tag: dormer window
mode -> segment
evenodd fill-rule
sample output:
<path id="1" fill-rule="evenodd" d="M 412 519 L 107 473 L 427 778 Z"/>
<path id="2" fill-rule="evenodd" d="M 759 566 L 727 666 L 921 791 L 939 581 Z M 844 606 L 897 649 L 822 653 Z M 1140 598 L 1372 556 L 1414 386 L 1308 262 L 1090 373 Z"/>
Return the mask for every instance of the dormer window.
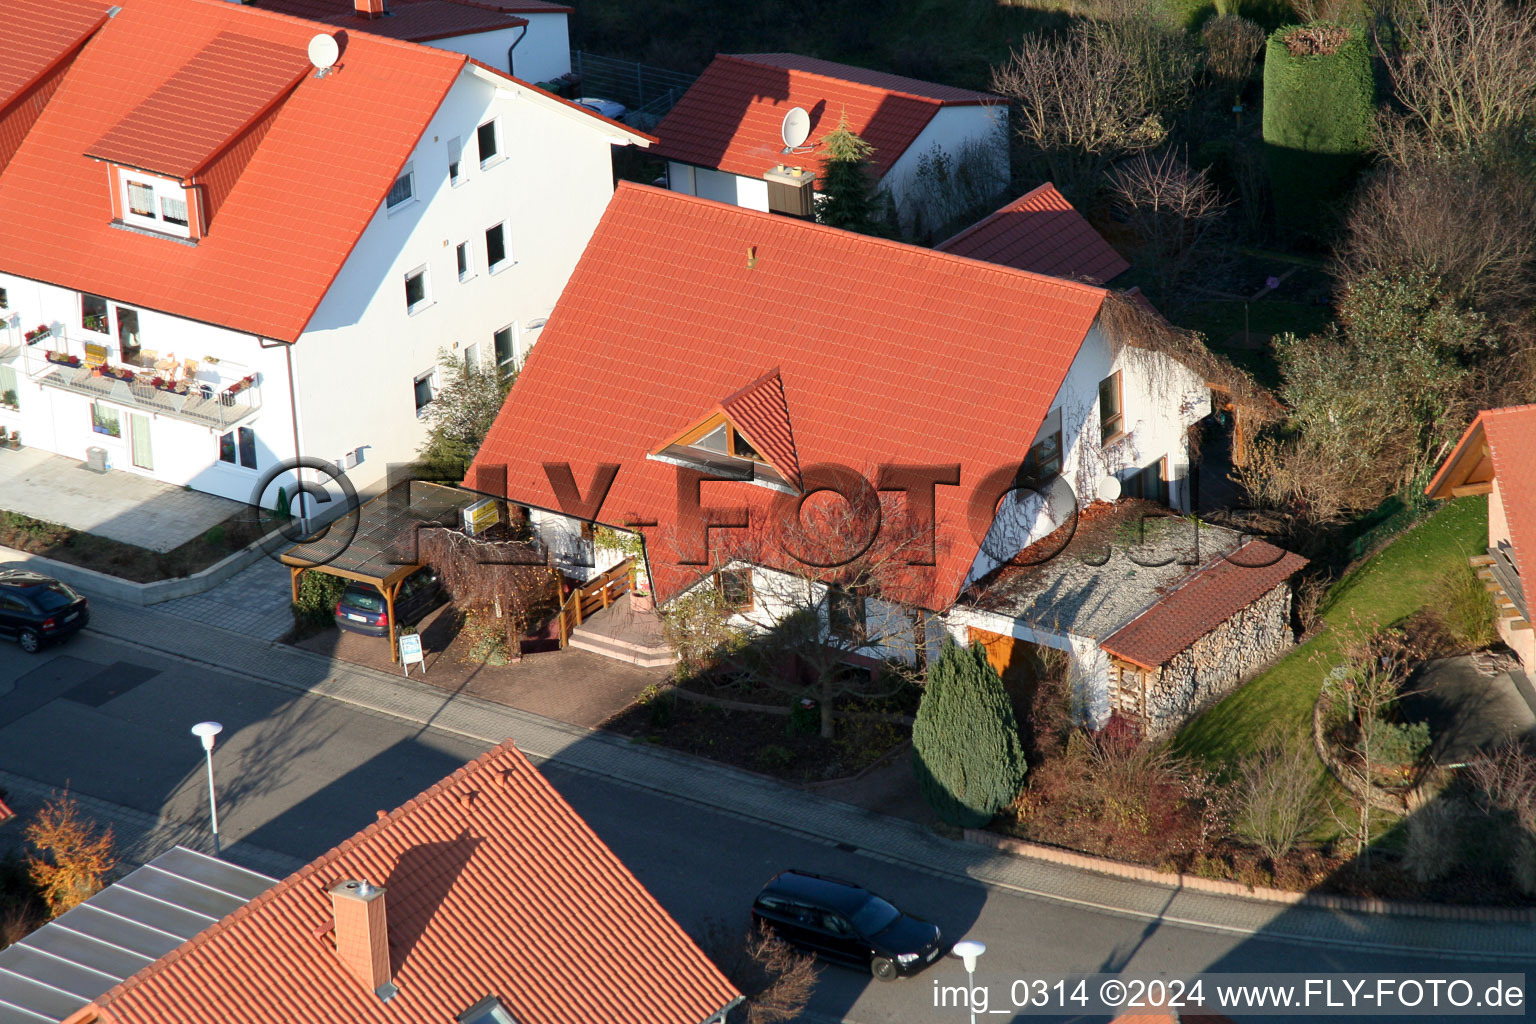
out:
<path id="1" fill-rule="evenodd" d="M 781 377 L 776 368 L 725 398 L 710 412 L 686 431 L 652 450 L 649 456 L 695 467 L 702 471 L 727 477 L 748 479 L 781 491 L 797 491 L 801 485 L 799 465 Z"/>
<path id="2" fill-rule="evenodd" d="M 192 235 L 189 213 L 188 192 L 180 182 L 121 168 L 119 172 L 121 183 L 122 223 L 185 238 Z"/>

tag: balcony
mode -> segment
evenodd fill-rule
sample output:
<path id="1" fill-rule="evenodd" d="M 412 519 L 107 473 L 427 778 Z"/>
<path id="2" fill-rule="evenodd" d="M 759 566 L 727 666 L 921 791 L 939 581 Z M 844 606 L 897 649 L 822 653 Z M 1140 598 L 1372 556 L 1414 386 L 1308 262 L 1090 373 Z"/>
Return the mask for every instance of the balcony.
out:
<path id="1" fill-rule="evenodd" d="M 4 354 L 34 382 L 145 413 L 169 416 L 223 432 L 255 414 L 261 407 L 260 377 L 243 366 L 227 360 L 179 361 L 155 358 L 153 353 L 135 349 L 132 364 L 113 359 L 118 349 L 99 336 L 93 335 L 86 341 L 56 326 L 51 333 L 21 343 L 18 355 L 8 349 Z"/>

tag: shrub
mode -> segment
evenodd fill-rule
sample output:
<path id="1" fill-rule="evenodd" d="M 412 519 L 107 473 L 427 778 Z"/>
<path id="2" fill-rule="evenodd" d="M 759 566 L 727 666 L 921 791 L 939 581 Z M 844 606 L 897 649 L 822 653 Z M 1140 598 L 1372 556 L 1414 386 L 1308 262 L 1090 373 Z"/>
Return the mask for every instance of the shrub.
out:
<path id="1" fill-rule="evenodd" d="M 1386 769 L 1408 768 L 1417 765 L 1432 744 L 1428 722 L 1401 723 L 1382 718 L 1374 718 L 1364 723 L 1364 738 L 1369 747 L 1369 752 L 1372 763 Z"/>
<path id="2" fill-rule="evenodd" d="M 1016 797 L 1024 781 L 1027 767 L 1012 706 L 999 676 L 979 645 L 966 649 L 947 639 L 929 674 L 913 728 L 914 766 L 924 796 L 942 819 L 954 825 L 980 827 Z"/>
<path id="3" fill-rule="evenodd" d="M 801 1019 L 820 972 L 813 957 L 790 947 L 764 926 L 755 927 L 744 935 L 720 919 L 710 918 L 705 921 L 701 947 L 745 998 L 743 1005 L 730 1018 L 743 1024 L 776 1024 Z"/>
<path id="4" fill-rule="evenodd" d="M 1460 644 L 1476 649 L 1492 646 L 1498 639 L 1496 621 L 1497 613 L 1491 595 L 1470 565 L 1462 564 L 1447 569 L 1436 581 L 1432 591 L 1430 604 L 1452 638 Z"/>
<path id="5" fill-rule="evenodd" d="M 1240 92 L 1253 71 L 1258 51 L 1265 41 L 1264 30 L 1257 24 L 1237 14 L 1222 14 L 1206 22 L 1200 33 L 1207 51 L 1207 69 L 1215 79 Z"/>
<path id="6" fill-rule="evenodd" d="M 1283 26 L 1270 36 L 1265 57 L 1262 124 L 1278 221 L 1282 230 L 1293 236 L 1318 237 L 1327 235 L 1325 217 L 1331 205 L 1346 193 L 1369 148 L 1375 119 L 1374 81 L 1369 52 L 1361 32 L 1341 25 Z"/>
<path id="7" fill-rule="evenodd" d="M 720 656 L 740 648 L 745 641 L 745 634 L 729 622 L 731 613 L 715 588 L 704 585 L 674 600 L 662 615 L 662 630 L 666 642 L 678 652 L 680 671 L 689 674 L 699 672 L 712 666 Z"/>
<path id="8" fill-rule="evenodd" d="M 1271 743 L 1242 759 L 1234 785 L 1233 831 L 1240 838 L 1256 846 L 1275 864 L 1319 823 L 1323 808 L 1317 794 L 1318 761 L 1314 753 L 1302 739 L 1292 736 Z"/>
<path id="9" fill-rule="evenodd" d="M 299 581 L 298 598 L 291 606 L 296 626 L 323 627 L 332 624 L 335 605 L 340 599 L 348 584 L 346 579 L 315 570 L 304 570 L 300 575 Z"/>
<path id="10" fill-rule="evenodd" d="M 1420 883 L 1426 883 L 1442 877 L 1454 867 L 1458 858 L 1460 842 L 1460 824 L 1464 814 L 1463 804 L 1453 799 L 1443 798 L 1426 805 L 1407 819 L 1405 830 L 1406 843 L 1403 866 L 1410 876 Z"/>
<path id="11" fill-rule="evenodd" d="M 112 827 L 108 827 L 98 836 L 93 822 L 81 816 L 76 801 L 66 793 L 45 804 L 25 830 L 25 837 L 39 852 L 40 856 L 28 857 L 28 868 L 32 880 L 39 890 L 51 916 L 55 917 L 73 908 L 100 890 L 114 866 Z"/>

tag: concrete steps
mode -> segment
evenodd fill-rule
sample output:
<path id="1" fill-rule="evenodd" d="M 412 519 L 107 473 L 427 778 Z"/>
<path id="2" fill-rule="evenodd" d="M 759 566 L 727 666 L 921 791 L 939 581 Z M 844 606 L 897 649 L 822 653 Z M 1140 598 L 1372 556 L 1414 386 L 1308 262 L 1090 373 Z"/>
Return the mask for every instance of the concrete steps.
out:
<path id="1" fill-rule="evenodd" d="M 649 646 L 594 632 L 584 627 L 576 627 L 569 639 L 569 646 L 578 649 L 601 655 L 641 667 L 652 668 L 667 667 L 676 663 L 678 659 L 675 651 L 665 645 Z"/>

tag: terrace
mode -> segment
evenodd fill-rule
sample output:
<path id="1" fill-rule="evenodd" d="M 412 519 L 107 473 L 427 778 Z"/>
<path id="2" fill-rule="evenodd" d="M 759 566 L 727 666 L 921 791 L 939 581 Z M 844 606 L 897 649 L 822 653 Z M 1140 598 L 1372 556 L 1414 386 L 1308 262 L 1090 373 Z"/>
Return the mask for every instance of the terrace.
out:
<path id="1" fill-rule="evenodd" d="M 261 377 L 242 364 L 212 358 L 179 360 L 137 347 L 110 345 L 97 334 L 87 339 L 71 335 L 61 324 L 40 328 L 10 339 L 0 350 L 0 361 L 18 366 L 27 378 L 40 384 L 147 413 L 164 415 L 224 431 L 255 414 L 261 407 Z"/>

